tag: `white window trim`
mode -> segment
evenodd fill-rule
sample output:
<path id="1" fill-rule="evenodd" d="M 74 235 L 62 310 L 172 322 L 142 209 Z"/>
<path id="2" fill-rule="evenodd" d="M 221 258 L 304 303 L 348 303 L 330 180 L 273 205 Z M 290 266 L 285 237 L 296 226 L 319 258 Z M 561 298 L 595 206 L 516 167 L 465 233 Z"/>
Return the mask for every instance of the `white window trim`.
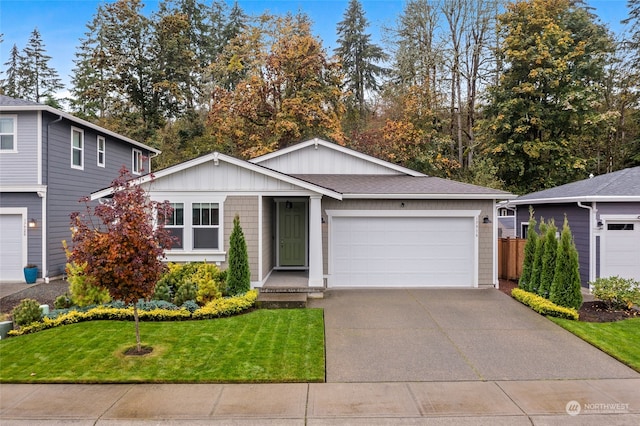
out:
<path id="1" fill-rule="evenodd" d="M 179 204 L 182 205 L 183 213 L 182 220 L 183 218 L 183 224 L 181 225 L 169 225 L 165 224 L 165 228 L 168 229 L 182 229 L 182 246 L 183 247 L 179 248 L 178 247 L 170 249 L 173 251 L 180 251 L 180 252 L 184 251 L 185 233 L 185 227 L 186 229 L 185 220 L 185 203 L 183 202 L 172 202 L 174 201 L 170 202 L 170 203 L 173 209 L 175 210 L 174 206 Z"/>
<path id="2" fill-rule="evenodd" d="M 142 173 L 143 165 L 143 155 L 142 150 L 134 148 L 132 148 L 132 156 L 131 173 L 135 175 L 139 175 Z M 136 171 L 136 157 L 139 156 L 138 164 L 138 168 Z"/>
<path id="3" fill-rule="evenodd" d="M 84 156 L 84 151 L 85 143 L 84 130 L 73 126 L 71 128 L 70 150 L 71 154 L 70 163 L 72 169 L 84 170 L 84 163 L 85 165 Z M 74 146 L 74 139 L 73 141 L 74 132 L 80 133 L 81 137 L 81 148 L 79 149 L 80 153 L 81 165 L 74 165 L 74 150 L 78 150 Z"/>
<path id="4" fill-rule="evenodd" d="M 152 194 L 152 199 L 159 202 L 163 202 L 167 200 L 171 203 L 182 203 L 184 209 L 183 244 L 183 248 L 177 249 L 166 250 L 165 254 L 167 261 L 176 262 L 205 261 L 219 263 L 226 261 L 226 251 L 224 251 L 225 220 L 224 209 L 224 203 L 227 196 L 216 196 L 212 197 L 205 194 L 198 194 L 194 192 L 187 194 L 184 193 L 161 192 Z M 219 221 L 218 244 L 219 249 L 193 249 L 193 231 L 192 220 L 193 210 L 192 205 L 195 203 L 214 203 L 218 204 L 219 212 Z"/>
<path id="5" fill-rule="evenodd" d="M 96 160 L 97 162 L 97 166 L 100 167 L 104 168 L 106 164 L 106 138 L 103 136 L 97 136 L 96 144 L 97 154 Z M 100 160 L 100 154 L 102 154 L 102 163 Z M 102 141 L 102 149 L 100 148 L 101 144 Z"/>
<path id="6" fill-rule="evenodd" d="M 3 118 L 12 118 L 13 120 L 13 147 L 11 150 L 7 149 L 0 149 L 0 153 L 17 153 L 18 151 L 17 147 L 18 137 L 18 128 L 17 130 L 18 124 L 18 117 L 17 115 L 9 114 L 1 114 L 0 117 Z"/>

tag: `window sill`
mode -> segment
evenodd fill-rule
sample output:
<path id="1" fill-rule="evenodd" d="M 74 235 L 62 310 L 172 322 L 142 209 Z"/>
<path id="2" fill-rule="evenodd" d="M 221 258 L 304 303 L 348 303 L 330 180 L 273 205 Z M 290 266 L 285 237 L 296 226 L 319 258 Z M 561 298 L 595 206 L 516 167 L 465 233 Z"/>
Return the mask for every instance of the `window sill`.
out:
<path id="1" fill-rule="evenodd" d="M 204 250 L 196 251 L 191 251 L 173 250 L 165 252 L 166 260 L 172 262 L 188 262 L 203 261 L 219 263 L 226 261 L 226 252 L 220 251 L 208 251 Z"/>

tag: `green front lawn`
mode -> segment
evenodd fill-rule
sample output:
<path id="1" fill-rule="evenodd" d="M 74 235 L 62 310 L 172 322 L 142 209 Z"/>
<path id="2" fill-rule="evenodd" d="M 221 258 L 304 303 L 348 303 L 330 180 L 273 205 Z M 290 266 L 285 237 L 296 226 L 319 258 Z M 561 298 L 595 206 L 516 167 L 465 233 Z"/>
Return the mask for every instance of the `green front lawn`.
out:
<path id="1" fill-rule="evenodd" d="M 325 375 L 323 311 L 318 309 L 299 309 L 295 310 L 257 310 L 247 314 L 221 319 L 174 322 L 140 322 L 140 329 L 143 346 L 153 346 L 153 353 L 143 356 L 124 356 L 123 351 L 135 345 L 134 323 L 121 321 L 93 321 L 64 326 L 32 334 L 0 341 L 0 382 L 44 383 L 49 382 L 91 383 L 96 382 L 244 382 L 323 382 Z"/>
<path id="2" fill-rule="evenodd" d="M 564 328 L 591 344 L 634 369 L 640 372 L 640 340 L 640 318 L 636 318 L 615 322 L 600 323 L 575 321 L 549 317 L 549 319 Z"/>

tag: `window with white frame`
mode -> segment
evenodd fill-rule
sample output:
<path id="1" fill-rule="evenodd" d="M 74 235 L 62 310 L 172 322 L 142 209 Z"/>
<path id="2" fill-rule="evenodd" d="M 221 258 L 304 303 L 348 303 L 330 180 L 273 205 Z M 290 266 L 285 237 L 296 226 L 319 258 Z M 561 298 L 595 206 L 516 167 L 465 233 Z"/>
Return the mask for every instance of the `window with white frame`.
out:
<path id="1" fill-rule="evenodd" d="M 143 169 L 143 158 L 142 151 L 137 149 L 132 149 L 132 173 L 135 174 L 141 174 Z"/>
<path id="2" fill-rule="evenodd" d="M 16 128 L 17 116 L 5 116 L 0 116 L 0 152 L 17 152 L 17 148 L 16 143 L 17 139 L 16 132 Z"/>
<path id="3" fill-rule="evenodd" d="M 102 136 L 98 136 L 97 139 L 97 165 L 100 167 L 105 167 L 106 159 L 106 139 Z"/>
<path id="4" fill-rule="evenodd" d="M 219 207 L 218 203 L 192 203 L 192 225 L 193 239 L 192 241 L 193 249 L 219 249 L 219 234 L 220 230 L 219 215 Z"/>
<path id="5" fill-rule="evenodd" d="M 184 249 L 184 203 L 171 203 L 172 210 L 172 214 L 166 218 L 165 223 L 165 229 L 167 229 L 174 238 L 172 249 Z"/>
<path id="6" fill-rule="evenodd" d="M 83 130 L 75 128 L 71 128 L 71 167 L 77 169 L 83 169 L 84 163 L 84 134 Z"/>

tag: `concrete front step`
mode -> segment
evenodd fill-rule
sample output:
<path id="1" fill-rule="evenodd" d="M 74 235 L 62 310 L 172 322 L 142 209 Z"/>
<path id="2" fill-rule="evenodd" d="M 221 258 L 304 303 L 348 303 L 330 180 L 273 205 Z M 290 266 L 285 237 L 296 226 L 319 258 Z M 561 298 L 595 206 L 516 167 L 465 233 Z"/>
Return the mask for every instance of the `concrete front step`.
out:
<path id="1" fill-rule="evenodd" d="M 306 308 L 307 302 L 307 293 L 287 293 L 263 292 L 261 289 L 256 304 L 258 308 L 267 309 L 283 309 L 302 308 Z"/>

